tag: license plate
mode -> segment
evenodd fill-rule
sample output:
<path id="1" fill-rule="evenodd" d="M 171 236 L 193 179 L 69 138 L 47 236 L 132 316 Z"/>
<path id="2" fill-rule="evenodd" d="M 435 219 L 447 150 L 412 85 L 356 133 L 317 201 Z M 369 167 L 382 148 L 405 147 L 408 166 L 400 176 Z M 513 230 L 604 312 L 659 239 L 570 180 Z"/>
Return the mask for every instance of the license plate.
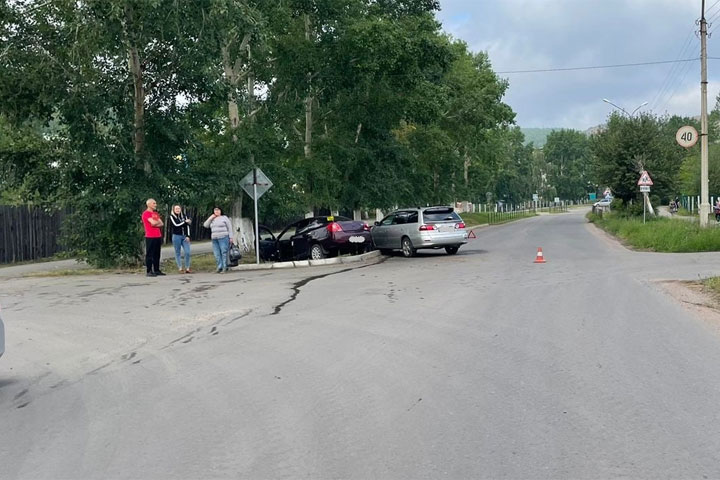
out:
<path id="1" fill-rule="evenodd" d="M 349 238 L 349 242 L 354 243 L 364 243 L 365 241 L 365 237 L 359 236 L 350 236 Z"/>
<path id="2" fill-rule="evenodd" d="M 455 225 L 444 225 L 446 226 L 441 226 L 439 230 L 442 232 L 454 232 L 455 230 Z"/>

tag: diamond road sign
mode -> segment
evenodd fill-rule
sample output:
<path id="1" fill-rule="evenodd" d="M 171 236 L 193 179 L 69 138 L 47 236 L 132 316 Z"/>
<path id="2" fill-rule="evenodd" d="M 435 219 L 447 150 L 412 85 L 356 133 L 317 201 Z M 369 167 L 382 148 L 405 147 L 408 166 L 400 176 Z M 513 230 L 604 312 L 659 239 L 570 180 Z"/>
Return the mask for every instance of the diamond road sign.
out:
<path id="1" fill-rule="evenodd" d="M 256 184 L 257 198 L 259 198 L 271 188 L 273 184 L 267 176 L 263 173 L 261 169 L 258 168 L 250 171 L 241 181 L 242 189 L 252 198 L 255 200 L 254 191 L 255 193 L 254 184 Z"/>

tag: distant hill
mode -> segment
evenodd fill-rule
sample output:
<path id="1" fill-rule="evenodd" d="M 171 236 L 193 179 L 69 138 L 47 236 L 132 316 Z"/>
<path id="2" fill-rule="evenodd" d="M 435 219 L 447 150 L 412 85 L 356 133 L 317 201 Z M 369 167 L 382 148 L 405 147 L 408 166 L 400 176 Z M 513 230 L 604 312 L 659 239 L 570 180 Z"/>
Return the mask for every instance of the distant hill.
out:
<path id="1" fill-rule="evenodd" d="M 525 145 L 529 144 L 531 141 L 534 145 L 534 147 L 539 148 L 543 147 L 546 142 L 547 137 L 552 131 L 556 130 L 560 130 L 562 128 L 520 128 L 525 137 Z"/>

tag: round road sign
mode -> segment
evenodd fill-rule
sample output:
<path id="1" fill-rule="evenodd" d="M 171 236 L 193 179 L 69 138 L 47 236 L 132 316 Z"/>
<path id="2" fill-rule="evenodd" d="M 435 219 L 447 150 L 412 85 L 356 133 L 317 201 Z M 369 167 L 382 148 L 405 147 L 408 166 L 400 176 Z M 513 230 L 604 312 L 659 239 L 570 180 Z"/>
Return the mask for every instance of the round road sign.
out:
<path id="1" fill-rule="evenodd" d="M 676 140 L 678 143 L 680 145 L 687 148 L 691 147 L 695 145 L 698 139 L 698 135 L 697 131 L 694 127 L 690 126 L 683 126 L 677 131 L 676 136 Z"/>

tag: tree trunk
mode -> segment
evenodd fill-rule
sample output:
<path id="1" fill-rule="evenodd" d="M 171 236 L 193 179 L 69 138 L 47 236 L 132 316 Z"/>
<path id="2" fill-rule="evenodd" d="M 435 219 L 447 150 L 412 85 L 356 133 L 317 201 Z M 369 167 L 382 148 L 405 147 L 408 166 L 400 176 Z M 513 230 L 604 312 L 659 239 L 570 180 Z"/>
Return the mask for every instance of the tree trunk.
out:
<path id="1" fill-rule="evenodd" d="M 127 43 L 128 55 L 128 65 L 133 79 L 134 93 L 133 91 L 134 109 L 133 138 L 133 143 L 135 158 L 138 165 L 142 162 L 142 168 L 146 174 L 151 174 L 151 166 L 145 155 L 144 109 L 145 93 L 143 82 L 143 74 L 139 51 L 135 43 L 132 39 L 129 33 L 132 27 L 133 21 L 133 13 L 130 6 L 126 4 L 125 9 L 126 22 L 127 21 L 125 34 Z"/>
<path id="2" fill-rule="evenodd" d="M 469 183 L 469 168 L 471 164 L 470 156 L 468 154 L 466 150 L 464 154 L 463 171 L 464 181 L 465 187 L 468 187 Z"/>
<path id="3" fill-rule="evenodd" d="M 311 147 L 312 141 L 312 129 L 313 121 L 312 110 L 313 96 L 309 94 L 306 98 L 305 103 L 305 124 L 304 147 L 304 154 L 305 158 L 310 158 L 312 151 Z"/>
<path id="4" fill-rule="evenodd" d="M 230 59 L 229 49 L 228 46 L 221 47 L 221 51 L 223 62 L 223 67 L 226 80 L 232 90 L 228 94 L 228 116 L 230 129 L 233 131 L 233 142 L 237 142 L 237 137 L 234 131 L 236 130 L 239 125 L 239 111 L 237 101 L 237 94 L 235 90 L 238 82 L 237 73 Z"/>
<path id="5" fill-rule="evenodd" d="M 312 107 L 314 99 L 312 92 L 312 76 L 309 72 L 307 75 L 307 86 L 308 92 L 305 101 L 305 124 L 304 147 L 304 154 L 305 158 L 309 158 L 312 153 L 312 136 L 313 116 Z M 311 24 L 309 15 L 305 13 L 305 37 L 306 41 L 311 41 Z"/>
<path id="6" fill-rule="evenodd" d="M 233 141 L 237 142 L 237 136 L 235 132 L 239 125 L 240 121 L 239 110 L 237 96 L 237 88 L 244 75 L 241 71 L 242 66 L 240 54 L 234 61 L 230 58 L 230 47 L 236 40 L 236 36 L 232 36 L 226 45 L 221 46 L 221 53 L 225 78 L 231 90 L 228 94 L 228 118 L 231 131 L 233 131 Z M 247 48 L 248 54 L 248 63 L 249 61 L 249 48 L 250 34 L 246 34 L 243 39 L 239 48 L 240 52 Z"/>

